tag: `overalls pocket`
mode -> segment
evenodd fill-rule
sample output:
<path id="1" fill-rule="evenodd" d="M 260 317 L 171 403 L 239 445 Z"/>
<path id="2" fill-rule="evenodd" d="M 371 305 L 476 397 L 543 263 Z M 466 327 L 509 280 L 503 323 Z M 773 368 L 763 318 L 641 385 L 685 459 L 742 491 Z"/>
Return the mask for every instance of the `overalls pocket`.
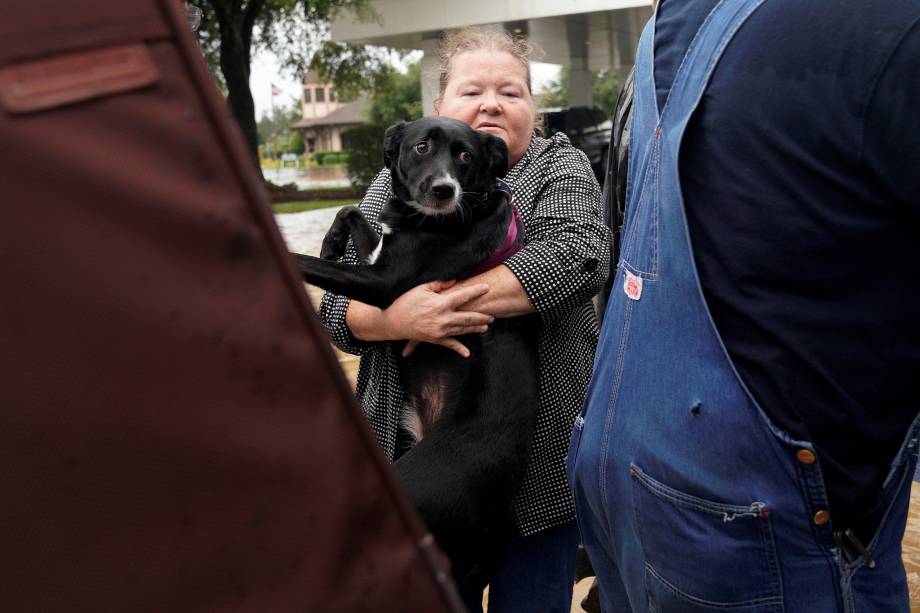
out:
<path id="1" fill-rule="evenodd" d="M 634 510 L 645 561 L 645 577 L 649 611 L 659 612 L 697 613 L 719 611 L 736 611 L 746 613 L 783 613 L 781 578 L 777 561 L 769 509 L 764 503 L 756 501 L 742 505 L 708 501 L 673 489 L 653 479 L 635 465 L 631 465 Z"/>
<path id="2" fill-rule="evenodd" d="M 654 281 L 658 279 L 659 251 L 659 204 L 658 200 L 660 144 L 656 140 L 650 153 L 650 164 L 642 181 L 641 188 L 631 210 L 627 210 L 627 224 L 621 254 L 621 259 L 631 273 L 647 281 Z"/>

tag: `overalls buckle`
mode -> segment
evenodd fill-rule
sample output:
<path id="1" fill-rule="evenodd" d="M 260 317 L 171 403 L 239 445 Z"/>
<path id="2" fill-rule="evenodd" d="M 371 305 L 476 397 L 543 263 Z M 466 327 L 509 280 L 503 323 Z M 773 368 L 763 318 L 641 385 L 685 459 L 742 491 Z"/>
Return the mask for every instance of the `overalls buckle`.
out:
<path id="1" fill-rule="evenodd" d="M 837 530 L 833 532 L 833 537 L 839 548 L 844 558 L 848 563 L 852 563 L 861 558 L 865 560 L 866 564 L 869 568 L 874 568 L 876 564 L 865 546 L 856 536 L 852 529 L 849 528 L 844 531 Z"/>

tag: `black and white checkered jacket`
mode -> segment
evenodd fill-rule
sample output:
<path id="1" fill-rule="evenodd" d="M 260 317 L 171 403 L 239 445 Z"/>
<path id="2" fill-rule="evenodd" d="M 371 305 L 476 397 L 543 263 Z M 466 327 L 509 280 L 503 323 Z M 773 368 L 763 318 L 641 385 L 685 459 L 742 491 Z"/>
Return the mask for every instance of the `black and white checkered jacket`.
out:
<path id="1" fill-rule="evenodd" d="M 523 537 L 574 519 L 574 506 L 566 480 L 564 464 L 572 423 L 581 406 L 590 378 L 599 330 L 591 301 L 609 272 L 609 231 L 601 216 L 599 187 L 586 157 L 561 132 L 548 139 L 534 136 L 525 154 L 505 177 L 526 224 L 526 245 L 504 262 L 520 281 L 541 321 L 539 345 L 540 359 L 540 386 L 538 419 L 527 475 L 516 502 L 519 530 Z M 328 293 L 321 302 L 320 313 L 336 345 L 343 351 L 361 356 L 357 382 L 357 395 L 382 447 L 389 456 L 393 456 L 398 418 L 406 397 L 399 378 L 398 355 L 391 343 L 362 341 L 353 337 L 344 322 L 349 299 Z M 390 172 L 384 170 L 376 178 L 359 206 L 372 223 L 391 196 Z M 344 261 L 357 262 L 354 248 L 350 245 Z"/>

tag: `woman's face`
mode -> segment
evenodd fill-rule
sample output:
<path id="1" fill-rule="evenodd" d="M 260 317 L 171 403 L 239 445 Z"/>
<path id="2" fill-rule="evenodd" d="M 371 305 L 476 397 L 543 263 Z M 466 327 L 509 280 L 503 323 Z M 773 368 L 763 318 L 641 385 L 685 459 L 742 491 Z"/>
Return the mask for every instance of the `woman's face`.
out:
<path id="1" fill-rule="evenodd" d="M 509 167 L 514 165 L 522 157 L 530 142 L 533 128 L 534 110 L 532 98 L 527 85 L 527 73 L 520 61 L 507 52 L 482 49 L 460 53 L 451 60 L 449 79 L 442 97 L 434 104 L 438 114 L 465 122 L 475 129 L 488 132 L 504 140 L 509 149 Z"/>

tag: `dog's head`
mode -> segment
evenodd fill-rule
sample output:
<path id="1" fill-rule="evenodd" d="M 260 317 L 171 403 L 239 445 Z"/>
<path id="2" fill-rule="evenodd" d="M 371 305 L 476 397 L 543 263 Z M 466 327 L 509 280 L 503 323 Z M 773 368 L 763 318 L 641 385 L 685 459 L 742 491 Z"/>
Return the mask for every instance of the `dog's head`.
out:
<path id="1" fill-rule="evenodd" d="M 461 121 L 440 117 L 427 117 L 411 122 L 401 122 L 390 127 L 386 132 L 384 142 L 384 163 L 391 170 L 393 188 L 397 197 L 425 215 L 443 215 L 458 212 L 465 204 L 474 208 L 488 200 L 488 196 L 495 188 L 495 179 L 503 177 L 507 171 L 508 159 L 507 146 L 501 139 L 487 133 L 476 131 Z"/>

